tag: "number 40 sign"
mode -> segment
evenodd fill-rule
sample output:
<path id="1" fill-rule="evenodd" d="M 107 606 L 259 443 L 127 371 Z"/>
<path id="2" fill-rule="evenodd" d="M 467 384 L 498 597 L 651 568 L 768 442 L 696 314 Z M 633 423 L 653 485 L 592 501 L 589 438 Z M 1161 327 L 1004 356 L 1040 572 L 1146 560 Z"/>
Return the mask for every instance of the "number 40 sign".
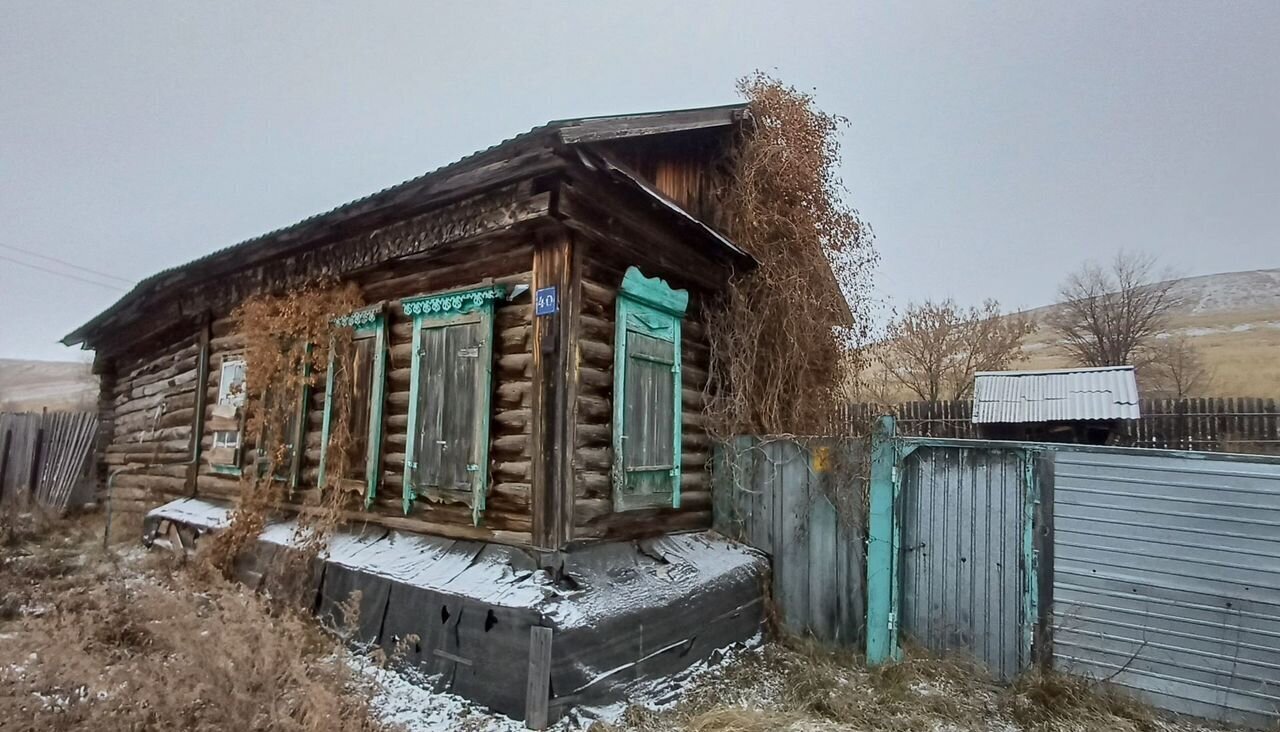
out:
<path id="1" fill-rule="evenodd" d="M 558 311 L 557 290 L 555 286 L 548 287 L 537 289 L 535 293 L 535 316 L 541 316 L 553 314 Z"/>

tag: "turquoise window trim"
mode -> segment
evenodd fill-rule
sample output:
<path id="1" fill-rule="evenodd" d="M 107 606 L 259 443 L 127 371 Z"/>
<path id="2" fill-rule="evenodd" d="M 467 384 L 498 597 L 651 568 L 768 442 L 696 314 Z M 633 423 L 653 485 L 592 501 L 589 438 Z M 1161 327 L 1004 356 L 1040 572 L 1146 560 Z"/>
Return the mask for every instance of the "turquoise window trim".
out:
<path id="1" fill-rule="evenodd" d="M 403 299 L 401 303 L 404 316 L 413 318 L 409 409 L 406 428 L 406 441 L 402 496 L 403 510 L 407 516 L 418 494 L 413 481 L 413 470 L 416 466 L 419 391 L 421 378 L 420 351 L 422 347 L 422 332 L 425 328 L 445 326 L 462 321 L 473 315 L 478 315 L 483 323 L 484 341 L 481 357 L 485 367 L 477 386 L 476 405 L 481 422 L 476 446 L 476 465 L 480 475 L 474 484 L 470 499 L 474 526 L 479 524 L 484 511 L 490 476 L 488 454 L 491 410 L 494 326 L 494 303 L 506 296 L 506 287 L 501 285 L 484 285 L 479 287 L 444 292 Z"/>
<path id="2" fill-rule="evenodd" d="M 311 393 L 310 385 L 312 345 L 307 343 L 302 367 L 303 380 L 295 417 L 293 433 L 290 437 L 293 445 L 288 478 L 290 489 L 297 489 L 301 482 L 301 474 L 303 458 L 305 451 L 305 439 L 307 427 L 307 416 Z"/>
<path id="3" fill-rule="evenodd" d="M 365 481 L 366 485 L 365 508 L 369 507 L 376 497 L 381 475 L 381 456 L 387 358 L 387 327 L 384 302 L 332 319 L 332 325 L 336 328 L 350 328 L 355 336 L 371 336 L 375 339 L 372 384 L 370 391 L 370 423 L 367 437 Z M 325 404 L 322 422 L 321 451 L 317 481 L 320 488 L 325 485 L 329 442 L 332 426 L 332 411 L 335 385 L 336 359 L 336 339 L 331 339 L 325 386 Z"/>
<path id="4" fill-rule="evenodd" d="M 1036 549 L 1035 534 L 1036 517 L 1041 500 L 1039 478 L 1035 463 L 1042 452 L 1035 450 L 1021 450 L 1019 458 L 1023 466 L 1026 491 L 1024 498 L 1023 513 L 1022 559 L 1023 589 L 1022 651 L 1029 667 L 1031 661 L 1035 637 L 1035 630 L 1039 621 L 1039 556 Z"/>
<path id="5" fill-rule="evenodd" d="M 681 501 L 682 424 L 681 325 L 688 306 L 688 291 L 672 289 L 663 279 L 646 277 L 633 265 L 625 273 L 617 298 L 614 356 L 614 395 L 612 437 L 613 460 L 612 483 L 615 511 L 667 506 L 665 494 L 628 495 L 626 489 L 628 477 L 625 453 L 626 378 L 628 333 L 633 332 L 669 342 L 673 347 L 673 467 L 669 473 L 671 484 L 670 507 L 679 509 Z"/>

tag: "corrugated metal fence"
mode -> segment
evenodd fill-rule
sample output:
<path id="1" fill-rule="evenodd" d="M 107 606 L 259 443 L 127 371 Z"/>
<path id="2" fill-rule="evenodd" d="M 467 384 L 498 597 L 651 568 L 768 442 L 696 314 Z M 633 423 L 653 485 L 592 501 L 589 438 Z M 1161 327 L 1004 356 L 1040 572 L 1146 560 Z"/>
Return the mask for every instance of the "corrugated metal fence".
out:
<path id="1" fill-rule="evenodd" d="M 1028 666 L 1034 614 L 1027 595 L 1035 580 L 1034 556 L 1026 549 L 1035 487 L 1029 477 L 1033 458 L 1028 450 L 963 447 L 915 446 L 906 441 L 900 449 L 901 482 L 898 506 L 901 525 L 901 632 L 934 653 L 960 653 L 982 664 L 1004 681 L 1015 677 Z"/>
<path id="2" fill-rule="evenodd" d="M 1220 720 L 1265 727 L 1280 717 L 1280 458 L 1052 444 L 918 438 L 875 440 L 869 451 L 862 441 L 741 438 L 717 454 L 716 517 L 718 529 L 758 547 L 773 557 L 773 595 L 785 628 L 834 642 L 866 641 L 870 661 L 892 657 L 898 636 L 938 653 L 962 654 L 1007 681 L 1036 664 L 1124 686 L 1159 707 Z M 892 516 L 878 524 L 875 495 L 891 495 Z M 879 470 L 877 455 L 885 455 L 892 465 Z"/>
<path id="3" fill-rule="evenodd" d="M 1181 712 L 1261 726 L 1273 723 L 1280 711 L 1280 462 L 1189 453 L 1155 453 L 1093 450 L 1056 452 L 1054 474 L 1053 648 L 1056 668 L 1105 679 L 1137 691 L 1160 706 Z"/>

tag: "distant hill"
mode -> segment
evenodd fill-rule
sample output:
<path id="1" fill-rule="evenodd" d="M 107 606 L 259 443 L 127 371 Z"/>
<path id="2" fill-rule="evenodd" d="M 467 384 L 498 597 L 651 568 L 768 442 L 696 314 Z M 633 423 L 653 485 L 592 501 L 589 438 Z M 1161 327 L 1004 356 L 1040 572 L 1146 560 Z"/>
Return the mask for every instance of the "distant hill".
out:
<path id="1" fill-rule="evenodd" d="M 0 411 L 38 411 L 44 408 L 55 411 L 95 409 L 98 390 L 98 379 L 91 372 L 88 363 L 36 361 L 8 359 L 0 359 Z"/>
<path id="2" fill-rule="evenodd" d="M 1170 332 L 1189 339 L 1214 375 L 1203 396 L 1234 397 L 1280 397 L 1280 268 L 1197 276 L 1173 280 L 1172 294 L 1181 302 L 1170 318 Z M 1040 329 L 1023 339 L 1022 347 L 1027 359 L 1009 367 L 1018 370 L 1052 369 L 1077 366 L 1056 349 L 1056 334 L 1044 326 L 1045 319 L 1061 305 L 1050 305 L 1025 312 L 1040 322 Z M 895 401 L 908 401 L 916 397 L 900 387 L 883 384 L 877 366 L 872 366 L 862 375 L 889 392 L 870 397 Z"/>
<path id="3" fill-rule="evenodd" d="M 1215 375 L 1208 394 L 1216 396 L 1280 396 L 1280 268 L 1189 277 L 1175 280 L 1171 292 L 1182 303 L 1171 315 L 1170 332 L 1188 337 Z M 1017 369 L 1055 368 L 1074 365 L 1054 351 L 1054 333 L 1043 327 L 1024 340 L 1023 348 L 1030 360 L 1015 365 Z M 1027 312 L 1041 322 L 1059 305 L 1051 305 Z"/>

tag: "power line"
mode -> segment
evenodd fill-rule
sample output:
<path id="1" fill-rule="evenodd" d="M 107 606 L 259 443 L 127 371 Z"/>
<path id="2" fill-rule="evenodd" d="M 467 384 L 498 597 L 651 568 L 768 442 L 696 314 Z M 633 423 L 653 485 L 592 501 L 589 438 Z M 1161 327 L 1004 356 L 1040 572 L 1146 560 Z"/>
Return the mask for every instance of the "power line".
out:
<path id="1" fill-rule="evenodd" d="M 33 269 L 55 275 L 68 278 L 122 292 L 126 292 L 125 288 L 110 284 L 96 281 L 85 278 L 72 274 L 55 270 L 26 262 L 0 254 L 0 259 Z"/>
<path id="2" fill-rule="evenodd" d="M 11 245 L 0 243 L 0 247 L 49 261 L 78 270 L 101 277 L 114 280 L 130 285 L 137 284 L 133 281 L 128 279 L 92 269 L 50 256 Z"/>

